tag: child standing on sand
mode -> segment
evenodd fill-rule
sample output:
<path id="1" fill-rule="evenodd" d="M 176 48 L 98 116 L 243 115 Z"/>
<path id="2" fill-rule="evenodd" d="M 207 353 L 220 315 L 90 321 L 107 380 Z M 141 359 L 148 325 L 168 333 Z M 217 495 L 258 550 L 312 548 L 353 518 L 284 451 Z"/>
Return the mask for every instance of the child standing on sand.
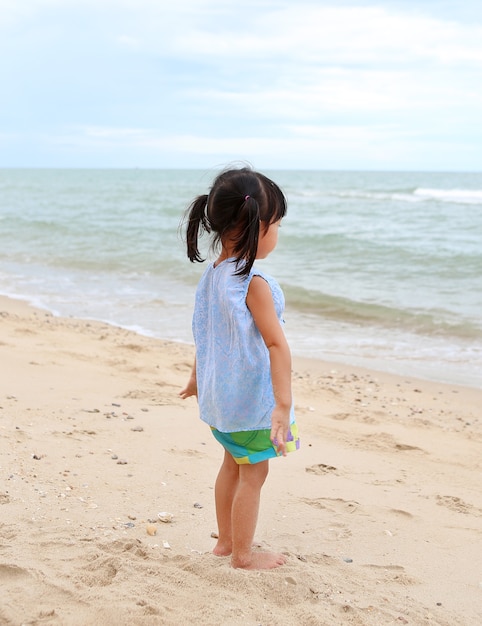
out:
<path id="1" fill-rule="evenodd" d="M 281 326 L 284 296 L 277 282 L 253 267 L 254 261 L 268 256 L 275 249 L 281 220 L 286 214 L 286 201 L 279 187 L 265 176 L 248 168 L 224 170 L 215 180 L 209 194 L 198 196 L 188 209 L 187 228 L 187 254 L 191 262 L 202 262 L 197 239 L 205 232 L 212 235 L 214 245 L 218 245 L 219 258 L 208 266 L 198 285 L 193 318 L 193 331 L 196 348 L 196 358 L 189 381 L 179 395 L 183 398 L 197 395 L 201 419 L 209 424 L 215 437 L 225 449 L 223 462 L 214 485 L 219 538 L 213 552 L 220 557 L 230 555 L 233 568 L 270 569 L 283 565 L 286 560 L 283 554 L 253 551 L 252 547 L 258 515 L 261 488 L 267 478 L 269 459 L 297 449 L 299 444 L 291 396 L 291 354 Z"/>

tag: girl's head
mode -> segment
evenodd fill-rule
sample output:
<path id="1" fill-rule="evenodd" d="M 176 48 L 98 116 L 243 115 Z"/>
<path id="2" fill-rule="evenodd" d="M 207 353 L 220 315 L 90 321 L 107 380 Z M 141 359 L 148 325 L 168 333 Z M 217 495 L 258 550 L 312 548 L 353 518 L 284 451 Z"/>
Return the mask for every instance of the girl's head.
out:
<path id="1" fill-rule="evenodd" d="M 236 273 L 240 275 L 249 274 L 257 254 L 260 229 L 268 230 L 269 226 L 281 220 L 287 212 L 287 206 L 285 198 L 279 187 L 267 177 L 246 167 L 239 169 L 231 169 L 221 172 L 214 181 L 209 194 L 198 196 L 190 206 L 187 213 L 187 254 L 192 263 L 204 261 L 199 252 L 198 241 L 203 232 L 213 234 L 212 246 L 229 244 L 239 268 Z"/>

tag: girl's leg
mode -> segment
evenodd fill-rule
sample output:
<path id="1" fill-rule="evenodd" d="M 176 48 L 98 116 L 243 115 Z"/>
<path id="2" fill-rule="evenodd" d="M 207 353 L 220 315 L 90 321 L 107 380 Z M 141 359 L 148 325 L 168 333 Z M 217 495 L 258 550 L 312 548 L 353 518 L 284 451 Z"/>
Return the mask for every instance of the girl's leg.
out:
<path id="1" fill-rule="evenodd" d="M 270 569 L 278 567 L 286 563 L 285 555 L 268 552 L 253 552 L 252 547 L 258 516 L 261 490 L 268 474 L 269 462 L 264 461 L 253 465 L 249 464 L 239 466 L 239 477 L 237 489 L 232 500 L 231 516 L 232 530 L 232 566 L 236 568 L 253 569 Z"/>
<path id="2" fill-rule="evenodd" d="M 239 466 L 234 460 L 231 454 L 225 451 L 224 460 L 217 477 L 215 485 L 215 499 L 219 538 L 213 552 L 216 556 L 229 556 L 232 552 L 232 507 L 233 499 L 237 489 L 239 480 Z"/>

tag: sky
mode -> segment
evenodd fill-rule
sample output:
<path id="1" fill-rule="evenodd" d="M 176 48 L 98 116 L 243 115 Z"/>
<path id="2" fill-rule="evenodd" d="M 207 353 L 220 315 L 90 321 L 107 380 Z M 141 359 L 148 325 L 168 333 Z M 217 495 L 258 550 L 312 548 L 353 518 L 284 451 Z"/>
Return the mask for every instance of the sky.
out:
<path id="1" fill-rule="evenodd" d="M 0 0 L 0 167 L 71 167 L 210 168 L 244 160 L 261 169 L 457 171 L 482 171 L 482 3 L 478 0 L 375 0 L 371 1 L 273 0 Z"/>

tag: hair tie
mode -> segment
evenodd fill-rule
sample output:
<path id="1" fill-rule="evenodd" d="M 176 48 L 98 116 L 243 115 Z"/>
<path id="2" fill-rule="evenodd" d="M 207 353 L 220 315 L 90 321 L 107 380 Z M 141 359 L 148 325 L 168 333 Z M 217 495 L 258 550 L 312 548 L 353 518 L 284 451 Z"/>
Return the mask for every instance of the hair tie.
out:
<path id="1" fill-rule="evenodd" d="M 246 195 L 244 200 L 247 201 L 250 197 L 250 195 Z"/>

